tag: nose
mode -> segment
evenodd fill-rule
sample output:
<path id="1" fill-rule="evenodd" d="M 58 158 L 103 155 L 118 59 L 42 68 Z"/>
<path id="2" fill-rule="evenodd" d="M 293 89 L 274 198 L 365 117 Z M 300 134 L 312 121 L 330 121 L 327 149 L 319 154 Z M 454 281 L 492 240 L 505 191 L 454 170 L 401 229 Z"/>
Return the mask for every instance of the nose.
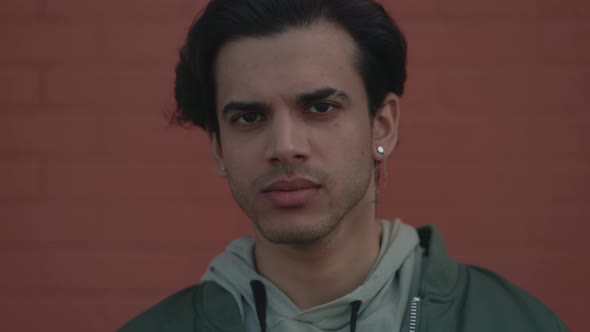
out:
<path id="1" fill-rule="evenodd" d="M 277 111 L 268 128 L 269 132 L 266 156 L 267 160 L 274 164 L 284 164 L 289 165 L 302 162 L 307 160 L 309 156 L 309 149 L 307 133 L 304 121 L 286 112 L 278 112 Z"/>

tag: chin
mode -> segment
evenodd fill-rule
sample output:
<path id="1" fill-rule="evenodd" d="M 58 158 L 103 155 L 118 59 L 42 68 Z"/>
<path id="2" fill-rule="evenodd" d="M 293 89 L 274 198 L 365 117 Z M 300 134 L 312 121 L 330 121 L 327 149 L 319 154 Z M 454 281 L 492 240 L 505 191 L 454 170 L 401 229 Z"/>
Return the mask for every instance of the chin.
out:
<path id="1" fill-rule="evenodd" d="M 330 234 L 338 224 L 341 218 L 335 218 L 329 215 L 321 217 L 315 216 L 307 216 L 294 211 L 292 215 L 277 215 L 270 218 L 261 218 L 253 219 L 258 233 L 265 239 L 270 242 L 277 244 L 310 244 L 318 241 Z"/>

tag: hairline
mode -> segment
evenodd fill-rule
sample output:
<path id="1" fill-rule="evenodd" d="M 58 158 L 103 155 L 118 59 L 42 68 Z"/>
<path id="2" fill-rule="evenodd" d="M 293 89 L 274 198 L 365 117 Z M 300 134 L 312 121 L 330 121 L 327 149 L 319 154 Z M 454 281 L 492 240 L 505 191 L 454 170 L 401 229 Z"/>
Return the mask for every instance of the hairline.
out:
<path id="1" fill-rule="evenodd" d="M 229 45 L 236 42 L 248 39 L 260 39 L 277 38 L 292 30 L 310 30 L 321 25 L 331 26 L 336 28 L 345 33 L 350 39 L 353 45 L 353 49 L 351 63 L 352 66 L 360 77 L 367 97 L 367 111 L 369 118 L 371 129 L 373 128 L 373 120 L 375 116 L 371 110 L 371 106 L 370 93 L 362 67 L 363 61 L 367 61 L 362 57 L 366 56 L 360 44 L 345 26 L 323 13 L 306 22 L 299 24 L 286 24 L 277 31 L 271 31 L 267 33 L 263 33 L 247 35 L 237 35 L 229 38 L 220 44 L 214 57 L 211 63 L 212 73 L 211 77 L 215 92 L 213 98 L 215 101 L 214 111 L 217 125 L 210 134 L 216 135 L 217 143 L 221 150 L 221 133 L 219 108 L 217 104 L 217 66 L 220 53 Z"/>

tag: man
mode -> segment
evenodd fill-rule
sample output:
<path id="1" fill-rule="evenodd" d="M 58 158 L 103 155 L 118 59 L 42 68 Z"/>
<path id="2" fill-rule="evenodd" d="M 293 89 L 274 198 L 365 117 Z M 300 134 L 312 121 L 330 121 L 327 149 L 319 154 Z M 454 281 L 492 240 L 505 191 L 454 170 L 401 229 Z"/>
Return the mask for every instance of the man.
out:
<path id="1" fill-rule="evenodd" d="M 226 176 L 236 202 L 255 225 L 255 236 L 235 240 L 222 255 L 215 259 L 200 284 L 177 293 L 127 324 L 121 331 L 511 331 L 567 331 L 558 318 L 537 300 L 490 271 L 456 264 L 447 255 L 440 235 L 434 226 L 415 229 L 399 221 L 375 220 L 379 165 L 397 146 L 400 103 L 406 77 L 406 43 L 402 34 L 380 5 L 368 0 L 213 0 L 190 29 L 176 72 L 177 120 L 196 124 L 210 133 L 212 151 L 219 174 Z"/>

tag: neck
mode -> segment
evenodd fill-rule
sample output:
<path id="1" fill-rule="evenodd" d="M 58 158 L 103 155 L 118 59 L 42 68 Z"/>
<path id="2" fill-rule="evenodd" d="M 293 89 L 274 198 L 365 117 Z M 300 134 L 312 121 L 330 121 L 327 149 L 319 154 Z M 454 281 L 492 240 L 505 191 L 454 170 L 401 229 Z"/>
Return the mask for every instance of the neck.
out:
<path id="1" fill-rule="evenodd" d="M 302 245 L 285 245 L 272 243 L 264 239 L 260 234 L 256 234 L 255 256 L 259 273 L 268 279 L 286 294 L 299 309 L 303 310 L 335 300 L 351 292 L 363 283 L 371 269 L 379 253 L 381 228 L 381 224 L 375 220 L 375 210 L 372 201 L 366 197 L 342 219 L 339 224 L 329 235 L 314 243 Z"/>

